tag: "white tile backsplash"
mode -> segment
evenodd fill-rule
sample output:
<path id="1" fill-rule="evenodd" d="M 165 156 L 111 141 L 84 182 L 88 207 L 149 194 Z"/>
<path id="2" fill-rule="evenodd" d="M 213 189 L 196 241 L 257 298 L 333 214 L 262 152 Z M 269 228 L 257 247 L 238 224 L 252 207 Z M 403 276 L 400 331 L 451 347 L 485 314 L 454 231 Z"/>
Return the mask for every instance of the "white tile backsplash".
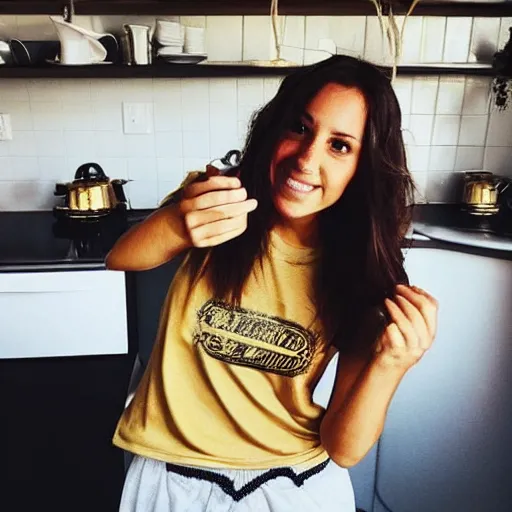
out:
<path id="1" fill-rule="evenodd" d="M 477 17 L 479 18 L 474 18 L 470 49 L 469 62 L 491 62 L 493 54 L 497 51 L 498 42 L 500 27 L 500 18 L 484 17 Z"/>
<path id="2" fill-rule="evenodd" d="M 443 61 L 446 25 L 446 17 L 433 17 L 424 17 L 421 47 L 421 62 L 428 63 L 438 63 Z"/>
<path id="3" fill-rule="evenodd" d="M 94 113 L 90 103 L 86 104 L 68 103 L 64 103 L 62 106 L 62 112 L 63 130 L 76 131 L 93 130 L 95 125 L 94 120 Z"/>
<path id="4" fill-rule="evenodd" d="M 434 114 L 436 110 L 436 105 L 439 81 L 438 77 L 418 77 L 413 79 L 411 109 L 411 114 Z"/>
<path id="5" fill-rule="evenodd" d="M 111 178 L 122 179 L 128 179 L 128 162 L 125 158 L 105 157 L 101 157 L 101 166 L 106 174 Z M 69 180 L 69 169 L 67 169 L 68 175 Z"/>
<path id="6" fill-rule="evenodd" d="M 103 102 L 93 102 L 89 105 L 92 118 L 93 128 L 96 131 L 110 131 L 121 132 L 123 128 L 122 105 L 121 101 L 111 102 L 101 101 Z"/>
<path id="7" fill-rule="evenodd" d="M 454 170 L 457 171 L 480 170 L 483 168 L 484 154 L 485 147 L 476 147 L 459 146 L 457 149 L 456 161 Z"/>
<path id="8" fill-rule="evenodd" d="M 35 137 L 37 152 L 38 156 L 62 157 L 66 155 L 66 150 L 64 137 L 64 133 L 61 131 L 39 131 L 34 133 Z"/>
<path id="9" fill-rule="evenodd" d="M 183 158 L 190 158 L 201 157 L 208 158 L 210 154 L 209 141 L 209 131 L 200 131 L 198 130 L 194 131 L 183 131 Z"/>
<path id="10" fill-rule="evenodd" d="M 424 20 L 424 18 L 420 16 L 409 16 L 406 20 L 404 16 L 398 16 L 396 19 L 399 30 L 403 31 L 402 50 L 400 62 L 403 63 L 417 63 L 421 61 L 422 47 L 422 35 Z"/>
<path id="11" fill-rule="evenodd" d="M 96 133 L 93 131 L 63 131 L 64 138 L 64 142 L 67 156 L 80 157 L 86 159 L 96 156 Z"/>
<path id="12" fill-rule="evenodd" d="M 183 157 L 183 131 L 169 131 L 167 132 L 157 132 L 155 136 L 155 149 L 157 157 L 167 157 L 172 158 L 179 157 L 179 158 Z"/>
<path id="13" fill-rule="evenodd" d="M 269 60 L 276 57 L 275 50 L 275 45 L 273 41 L 271 21 L 269 16 L 244 16 L 243 23 L 243 49 L 242 60 Z"/>
<path id="14" fill-rule="evenodd" d="M 485 144 L 488 122 L 488 116 L 462 116 L 461 121 L 458 144 L 460 146 L 484 146 Z"/>
<path id="15" fill-rule="evenodd" d="M 206 21 L 206 45 L 208 53 L 208 60 L 213 61 L 242 61 L 243 20 L 243 16 L 207 16 Z"/>
<path id="16" fill-rule="evenodd" d="M 12 141 L 0 141 L 0 158 L 9 156 L 10 154 L 10 145 Z M 0 168 L 0 174 L 1 172 L 1 166 Z"/>
<path id="17" fill-rule="evenodd" d="M 244 105 L 259 106 L 263 104 L 264 100 L 264 79 L 259 77 L 257 78 L 241 78 L 237 79 L 238 87 L 237 86 L 238 94 L 238 105 Z"/>
<path id="18" fill-rule="evenodd" d="M 329 33 L 327 37 L 333 39 L 336 45 L 338 53 L 358 57 L 363 57 L 365 45 L 366 23 L 366 16 L 332 16 L 329 21 Z"/>
<path id="19" fill-rule="evenodd" d="M 409 116 L 409 131 L 411 134 L 413 144 L 419 146 L 430 146 L 432 139 L 432 135 L 434 116 L 432 115 L 418 115 L 414 114 Z"/>
<path id="20" fill-rule="evenodd" d="M 412 172 L 412 175 L 415 187 L 414 194 L 414 199 L 416 203 L 425 203 L 427 199 L 426 198 L 427 184 L 428 176 L 427 172 Z"/>
<path id="21" fill-rule="evenodd" d="M 428 166 L 430 151 L 430 146 L 407 146 L 406 149 L 407 153 L 408 165 L 409 169 L 414 172 L 424 172 L 428 170 Z"/>
<path id="22" fill-rule="evenodd" d="M 5 100 L 0 93 L 0 112 L 11 113 L 12 130 L 33 130 L 33 116 L 31 108 L 31 104 L 27 101 L 17 101 L 9 102 Z"/>
<path id="23" fill-rule="evenodd" d="M 229 78 L 212 79 L 212 77 L 209 81 L 209 93 L 210 103 L 220 103 L 229 105 L 236 108 L 237 102 L 237 81 Z"/>
<path id="24" fill-rule="evenodd" d="M 134 209 L 141 208 L 153 208 L 157 205 L 158 195 L 158 190 L 157 179 L 153 180 L 142 180 L 132 181 L 126 184 L 127 192 L 127 196 L 129 200 L 129 206 Z"/>
<path id="25" fill-rule="evenodd" d="M 0 83 L 0 111 L 11 114 L 14 133 L 13 141 L 0 142 L 0 209 L 50 209 L 55 202 L 53 191 L 55 182 L 72 181 L 77 167 L 87 161 L 97 161 L 112 178 L 131 179 L 126 191 L 133 208 L 154 207 L 161 198 L 180 183 L 185 172 L 203 168 L 205 164 L 229 150 L 243 147 L 249 122 L 254 112 L 274 97 L 282 80 L 278 75 L 262 78 L 66 79 L 3 79 Z M 512 111 L 499 112 L 493 108 L 490 99 L 491 77 L 398 76 L 394 86 L 402 111 L 402 123 L 409 164 L 418 188 L 416 201 L 457 201 L 454 190 L 465 169 L 482 168 L 501 173 L 512 173 Z M 282 38 L 281 57 L 301 64 L 317 62 L 330 56 L 318 46 L 331 41 L 338 53 L 365 57 L 374 62 L 390 64 L 392 60 L 386 38 L 382 36 L 377 16 L 280 16 L 278 22 Z M 512 18 L 428 17 L 410 16 L 404 31 L 402 62 L 469 62 L 481 58 L 494 47 L 502 48 L 508 40 Z M 244 59 L 267 59 L 276 57 L 269 16 L 188 16 L 180 18 L 187 26 L 206 26 L 206 44 L 210 61 L 240 61 Z M 29 34 L 44 38 L 50 37 L 48 19 L 43 16 L 0 16 L 0 38 L 6 39 Z M 145 135 L 123 134 L 122 101 L 149 103 L 153 109 L 152 133 Z M 124 23 L 143 20 L 148 24 L 155 24 L 151 17 L 104 16 L 84 19 L 97 25 L 96 30 L 114 31 Z M 405 18 L 399 16 L 395 18 L 400 29 Z"/>
<path id="26" fill-rule="evenodd" d="M 443 57 L 443 62 L 449 63 L 468 62 L 472 25 L 473 19 L 469 17 L 448 17 L 446 25 L 445 39 Z"/>
<path id="27" fill-rule="evenodd" d="M 279 23 L 279 27 L 281 31 L 282 37 L 280 49 L 280 57 L 301 66 L 304 61 L 305 33 L 305 16 L 280 16 Z"/>
<path id="28" fill-rule="evenodd" d="M 16 157 L 31 156 L 38 156 L 38 153 L 36 145 L 36 141 L 34 132 L 30 131 L 14 131 L 13 134 L 13 140 L 5 142 L 9 147 L 9 152 L 10 156 Z"/>
<path id="29" fill-rule="evenodd" d="M 167 183 L 171 182 L 176 183 L 176 187 L 180 184 L 183 179 L 184 175 L 184 163 L 183 158 L 178 158 L 171 157 L 167 158 L 156 158 L 157 167 L 157 171 L 158 181 Z"/>
<path id="30" fill-rule="evenodd" d="M 489 128 L 487 136 L 487 146 L 512 146 L 512 109 L 508 110 L 504 111 L 493 110 L 491 113 L 489 123 Z"/>
<path id="31" fill-rule="evenodd" d="M 39 165 L 40 175 L 49 180 L 54 180 L 57 182 L 68 182 L 72 180 L 74 176 L 74 170 L 68 167 L 66 158 L 60 157 L 39 157 Z"/>
<path id="32" fill-rule="evenodd" d="M 29 98 L 28 89 L 26 80 L 18 79 L 11 79 L 2 84 L 2 93 L 0 97 L 0 102 L 7 102 L 10 104 L 13 102 L 28 102 Z M 0 40 L 2 38 L 0 32 Z"/>
<path id="33" fill-rule="evenodd" d="M 413 80 L 409 77 L 397 77 L 393 85 L 394 90 L 398 100 L 402 114 L 402 115 L 406 115 L 411 113 L 412 90 L 413 86 Z"/>
<path id="34" fill-rule="evenodd" d="M 31 108 L 33 120 L 33 127 L 35 131 L 61 130 L 64 128 L 63 115 L 63 105 L 59 102 L 45 102 L 33 101 L 31 104 Z"/>
<path id="35" fill-rule="evenodd" d="M 22 157 L 11 158 L 12 168 L 12 179 L 19 181 L 37 181 L 40 175 L 39 170 L 39 163 L 37 157 L 28 157 L 24 156 Z"/>
<path id="36" fill-rule="evenodd" d="M 457 146 L 436 146 L 432 145 L 431 148 L 429 164 L 429 171 L 450 171 L 454 170 L 455 163 L 456 159 Z"/>
<path id="37" fill-rule="evenodd" d="M 382 33 L 381 23 L 377 16 L 368 16 L 367 20 L 365 38 L 365 43 L 364 58 L 374 63 L 388 63 L 392 62 L 391 56 L 386 37 Z M 383 20 L 383 24 L 387 22 Z"/>
<path id="38" fill-rule="evenodd" d="M 465 79 L 462 77 L 448 77 L 440 77 L 436 109 L 436 113 L 442 115 L 450 115 L 461 114 L 464 97 Z"/>
<path id="39" fill-rule="evenodd" d="M 146 157 L 136 157 L 128 159 L 128 178 L 131 180 L 140 181 L 155 181 L 157 178 L 157 165 L 156 158 Z"/>
<path id="40" fill-rule="evenodd" d="M 462 188 L 463 180 L 463 173 L 455 172 L 433 172 L 428 173 L 426 194 L 428 202 L 437 203 L 448 203 L 460 201 L 459 192 Z"/>
<path id="41" fill-rule="evenodd" d="M 466 81 L 462 113 L 464 115 L 488 115 L 490 108 L 491 79 L 486 77 L 467 77 Z"/>
<path id="42" fill-rule="evenodd" d="M 452 146 L 457 145 L 460 128 L 460 116 L 450 115 L 436 115 L 434 121 L 434 125 L 432 143 L 434 145 L 443 145 Z"/>
<path id="43" fill-rule="evenodd" d="M 486 147 L 484 155 L 484 167 L 485 169 L 495 173 L 504 175 L 512 178 L 512 166 L 510 165 L 512 160 L 512 147 Z"/>

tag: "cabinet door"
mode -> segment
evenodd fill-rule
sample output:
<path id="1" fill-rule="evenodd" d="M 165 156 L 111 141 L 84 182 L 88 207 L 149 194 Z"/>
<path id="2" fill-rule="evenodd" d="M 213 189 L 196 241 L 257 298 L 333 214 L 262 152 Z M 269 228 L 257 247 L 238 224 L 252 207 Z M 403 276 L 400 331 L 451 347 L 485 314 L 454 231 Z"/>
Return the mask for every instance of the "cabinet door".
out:
<path id="1" fill-rule="evenodd" d="M 68 272 L 14 273 L 0 274 L 0 358 L 20 358 L 111 354 L 120 354 L 127 353 L 128 344 L 125 281 L 124 273 L 108 271 L 72 271 Z"/>
<path id="2" fill-rule="evenodd" d="M 510 483 L 512 464 L 510 441 L 512 423 L 512 261 L 503 260 L 449 251 L 430 249 L 411 249 L 405 259 L 411 282 L 431 292 L 440 302 L 438 334 L 434 345 L 419 364 L 409 371 L 392 401 L 381 441 L 377 469 L 377 489 L 387 508 L 377 498 L 374 511 L 412 512 L 480 512 L 512 510 L 512 487 Z"/>

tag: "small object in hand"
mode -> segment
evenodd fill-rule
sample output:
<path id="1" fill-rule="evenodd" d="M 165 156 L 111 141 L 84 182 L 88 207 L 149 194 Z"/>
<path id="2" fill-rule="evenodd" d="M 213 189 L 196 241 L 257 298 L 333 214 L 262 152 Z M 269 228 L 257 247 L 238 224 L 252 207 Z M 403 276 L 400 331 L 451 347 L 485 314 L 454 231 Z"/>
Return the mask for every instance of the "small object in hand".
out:
<path id="1" fill-rule="evenodd" d="M 210 164 L 207 164 L 206 169 L 206 175 L 208 178 L 213 176 L 217 176 L 221 174 L 220 170 L 214 166 Z"/>

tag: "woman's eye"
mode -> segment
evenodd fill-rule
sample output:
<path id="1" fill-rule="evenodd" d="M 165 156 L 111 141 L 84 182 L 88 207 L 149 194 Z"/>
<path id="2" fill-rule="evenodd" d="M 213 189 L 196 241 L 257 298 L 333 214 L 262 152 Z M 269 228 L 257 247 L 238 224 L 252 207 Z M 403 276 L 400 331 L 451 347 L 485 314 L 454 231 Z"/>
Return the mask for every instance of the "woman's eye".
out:
<path id="1" fill-rule="evenodd" d="M 345 142 L 346 141 L 340 140 L 336 140 L 332 141 L 331 145 L 335 152 L 342 153 L 349 153 L 351 149 L 350 145 Z"/>
<path id="2" fill-rule="evenodd" d="M 293 132 L 301 135 L 305 133 L 306 133 L 307 129 L 306 125 L 301 121 L 298 121 L 292 125 L 291 130 Z"/>

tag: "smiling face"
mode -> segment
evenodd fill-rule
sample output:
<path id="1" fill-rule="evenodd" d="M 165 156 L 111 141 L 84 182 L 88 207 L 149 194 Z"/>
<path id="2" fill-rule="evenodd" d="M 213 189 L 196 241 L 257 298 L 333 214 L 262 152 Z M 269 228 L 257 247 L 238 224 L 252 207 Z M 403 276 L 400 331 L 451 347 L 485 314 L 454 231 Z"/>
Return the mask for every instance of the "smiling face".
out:
<path id="1" fill-rule="evenodd" d="M 366 102 L 361 92 L 356 88 L 330 83 L 323 87 L 312 100 L 293 126 L 283 135 L 278 143 L 271 163 L 270 178 L 274 205 L 280 217 L 280 223 L 296 230 L 311 230 L 318 213 L 332 205 L 340 198 L 356 171 L 361 150 L 366 120 Z"/>

